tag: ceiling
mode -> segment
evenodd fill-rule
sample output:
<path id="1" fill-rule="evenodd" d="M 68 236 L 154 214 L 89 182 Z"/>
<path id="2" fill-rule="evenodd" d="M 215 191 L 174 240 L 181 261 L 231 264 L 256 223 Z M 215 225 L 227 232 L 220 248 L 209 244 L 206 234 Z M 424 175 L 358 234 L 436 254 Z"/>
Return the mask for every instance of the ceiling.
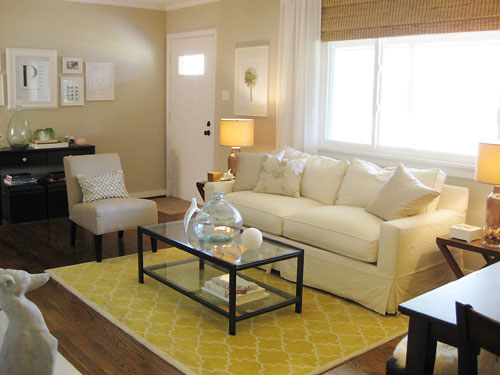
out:
<path id="1" fill-rule="evenodd" d="M 98 4 L 129 7 L 150 9 L 157 10 L 162 10 L 166 11 L 184 8 L 218 1 L 220 0 L 65 0 L 67 1 Z"/>

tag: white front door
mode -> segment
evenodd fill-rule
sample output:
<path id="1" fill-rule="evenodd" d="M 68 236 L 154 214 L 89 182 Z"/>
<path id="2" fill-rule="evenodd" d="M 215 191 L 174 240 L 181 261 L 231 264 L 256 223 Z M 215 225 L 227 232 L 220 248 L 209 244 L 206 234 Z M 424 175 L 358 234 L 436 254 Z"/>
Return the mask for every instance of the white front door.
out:
<path id="1" fill-rule="evenodd" d="M 167 132 L 167 195 L 187 200 L 196 197 L 201 200 L 196 187 L 196 182 L 206 180 L 208 172 L 213 170 L 213 155 L 215 75 L 215 62 L 216 38 L 215 29 L 206 31 L 177 34 L 168 34 L 167 39 Z"/>

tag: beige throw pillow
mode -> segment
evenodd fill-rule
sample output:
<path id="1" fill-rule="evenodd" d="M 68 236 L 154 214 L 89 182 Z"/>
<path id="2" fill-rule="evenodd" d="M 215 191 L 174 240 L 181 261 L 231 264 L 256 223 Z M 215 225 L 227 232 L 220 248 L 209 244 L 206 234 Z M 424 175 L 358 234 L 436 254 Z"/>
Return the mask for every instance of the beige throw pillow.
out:
<path id="1" fill-rule="evenodd" d="M 300 188 L 303 171 L 306 164 L 307 159 L 297 159 L 293 160 L 285 159 L 281 159 L 280 157 L 267 155 L 262 165 L 262 170 L 257 184 L 254 190 L 256 192 L 274 194 L 295 197 L 300 197 Z"/>
<path id="2" fill-rule="evenodd" d="M 366 211 L 371 213 L 386 220 L 394 220 L 419 214 L 425 212 L 427 205 L 439 195 L 439 192 L 424 185 L 415 177 L 400 163 L 395 171 L 382 187 L 374 200 L 367 205 Z"/>
<path id="3" fill-rule="evenodd" d="M 104 173 L 103 174 L 84 176 L 86 175 L 78 175 L 77 178 L 81 187 L 83 196 L 83 203 L 88 203 L 93 201 L 111 198 L 128 198 L 128 193 L 125 187 L 123 171 L 119 170 L 119 171 Z"/>
<path id="4" fill-rule="evenodd" d="M 372 163 L 358 159 L 354 159 L 348 167 L 340 188 L 335 204 L 340 205 L 345 205 L 359 207 L 365 207 L 375 198 L 383 184 L 388 179 L 392 172 L 384 169 Z"/>

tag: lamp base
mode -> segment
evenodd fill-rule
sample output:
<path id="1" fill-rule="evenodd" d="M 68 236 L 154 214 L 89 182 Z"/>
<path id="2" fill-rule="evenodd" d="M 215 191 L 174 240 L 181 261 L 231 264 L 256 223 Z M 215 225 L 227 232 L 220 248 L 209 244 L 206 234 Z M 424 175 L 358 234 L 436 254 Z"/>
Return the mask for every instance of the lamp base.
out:
<path id="1" fill-rule="evenodd" d="M 230 155 L 228 157 L 228 168 L 233 176 L 236 176 L 237 172 L 237 159 L 238 155 L 237 155 L 240 151 L 240 147 L 232 147 Z"/>
<path id="2" fill-rule="evenodd" d="M 485 246 L 495 248 L 500 248 L 500 186 L 495 186 L 492 193 L 491 192 L 487 199 L 486 212 L 486 224 L 483 228 L 483 240 L 482 244 Z"/>

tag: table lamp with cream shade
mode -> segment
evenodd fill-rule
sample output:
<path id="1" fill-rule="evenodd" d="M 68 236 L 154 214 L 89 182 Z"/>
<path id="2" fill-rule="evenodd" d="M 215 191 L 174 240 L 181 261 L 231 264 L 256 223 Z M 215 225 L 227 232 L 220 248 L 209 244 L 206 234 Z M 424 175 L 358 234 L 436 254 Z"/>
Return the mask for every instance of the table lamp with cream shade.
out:
<path id="1" fill-rule="evenodd" d="M 483 241 L 483 245 L 496 248 L 500 248 L 500 142 L 480 142 L 476 161 L 475 178 L 478 181 L 494 185 L 493 192 L 487 197 L 486 212 L 486 221 L 484 229 Z"/>
<path id="2" fill-rule="evenodd" d="M 237 171 L 237 154 L 240 150 L 240 147 L 246 147 L 254 145 L 254 119 L 220 119 L 220 146 L 228 146 L 232 147 L 231 152 L 228 158 L 228 167 L 233 175 L 236 175 Z"/>

